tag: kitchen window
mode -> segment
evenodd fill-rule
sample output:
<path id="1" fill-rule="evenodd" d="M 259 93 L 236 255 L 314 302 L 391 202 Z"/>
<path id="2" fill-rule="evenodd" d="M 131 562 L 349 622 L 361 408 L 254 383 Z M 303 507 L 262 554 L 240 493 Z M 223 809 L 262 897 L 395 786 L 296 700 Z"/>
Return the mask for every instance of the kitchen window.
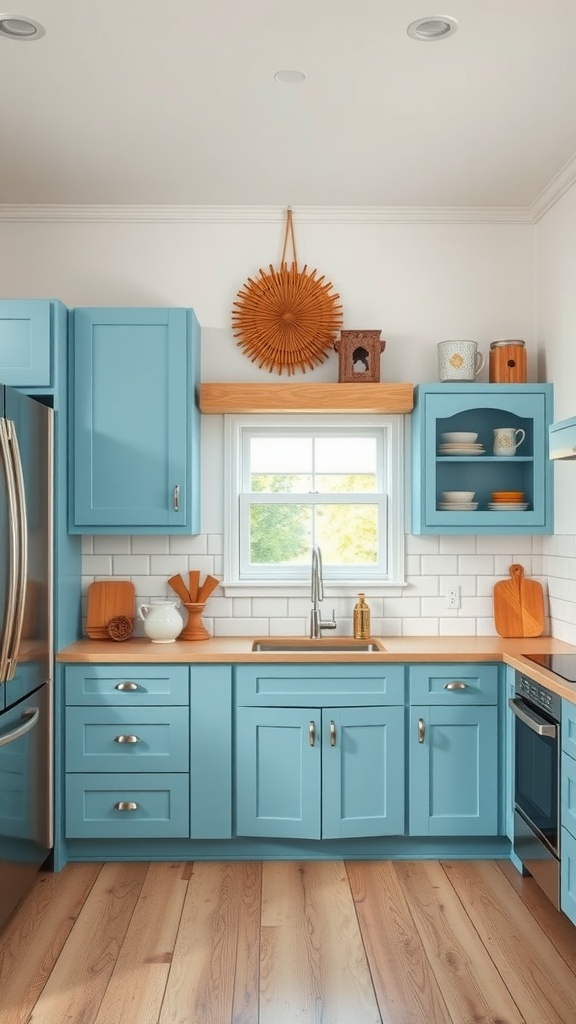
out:
<path id="1" fill-rule="evenodd" d="M 246 587 L 245 593 L 253 593 L 255 587 L 309 587 L 312 546 L 316 544 L 322 549 L 324 580 L 330 586 L 349 588 L 402 584 L 403 580 L 403 421 L 401 416 L 225 416 L 225 586 Z"/>

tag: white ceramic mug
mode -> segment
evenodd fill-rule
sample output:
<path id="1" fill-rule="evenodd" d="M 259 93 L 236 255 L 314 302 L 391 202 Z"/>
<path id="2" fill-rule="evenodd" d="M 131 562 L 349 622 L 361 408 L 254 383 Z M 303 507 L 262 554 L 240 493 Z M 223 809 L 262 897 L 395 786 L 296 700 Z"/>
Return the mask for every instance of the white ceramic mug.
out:
<path id="1" fill-rule="evenodd" d="M 455 381 L 474 381 L 477 375 L 484 366 L 485 358 L 483 354 L 477 350 L 477 343 L 470 340 L 448 340 L 437 343 L 438 357 L 438 370 L 440 382 Z"/>
<path id="2" fill-rule="evenodd" d="M 496 456 L 511 456 L 515 454 L 517 447 L 525 440 L 525 431 L 521 428 L 505 427 L 507 428 L 497 428 L 493 430 L 494 440 L 493 454 Z M 519 439 L 517 441 L 517 435 L 521 435 Z"/>

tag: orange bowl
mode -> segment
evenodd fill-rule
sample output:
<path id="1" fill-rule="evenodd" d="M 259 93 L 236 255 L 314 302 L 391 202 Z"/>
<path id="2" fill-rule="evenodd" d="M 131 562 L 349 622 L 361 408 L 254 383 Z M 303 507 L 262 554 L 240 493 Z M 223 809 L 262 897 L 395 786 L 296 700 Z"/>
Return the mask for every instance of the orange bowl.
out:
<path id="1" fill-rule="evenodd" d="M 492 492 L 492 497 L 493 501 L 500 501 L 504 500 L 508 501 L 515 500 L 521 501 L 524 497 L 524 492 Z"/>

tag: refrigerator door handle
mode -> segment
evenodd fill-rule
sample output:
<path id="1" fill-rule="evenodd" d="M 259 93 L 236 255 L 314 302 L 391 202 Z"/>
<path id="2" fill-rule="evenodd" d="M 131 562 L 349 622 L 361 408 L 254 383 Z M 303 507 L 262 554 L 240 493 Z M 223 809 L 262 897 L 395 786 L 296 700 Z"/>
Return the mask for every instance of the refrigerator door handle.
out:
<path id="1" fill-rule="evenodd" d="M 17 601 L 18 585 L 18 572 L 19 536 L 17 510 L 16 485 L 14 478 L 10 441 L 9 421 L 0 417 L 0 460 L 4 469 L 6 489 L 8 520 L 8 571 L 4 627 L 0 642 L 0 682 L 7 682 L 10 665 L 10 653 L 13 649 L 12 642 Z"/>
<path id="2" fill-rule="evenodd" d="M 16 580 L 16 602 L 14 615 L 11 646 L 8 654 L 7 681 L 13 680 L 16 669 L 24 618 L 28 564 L 28 530 L 25 489 L 22 463 L 15 424 L 8 419 L 8 432 L 11 445 L 13 472 L 15 486 L 16 506 L 15 510 L 16 518 L 16 530 L 18 538 L 18 553 Z"/>

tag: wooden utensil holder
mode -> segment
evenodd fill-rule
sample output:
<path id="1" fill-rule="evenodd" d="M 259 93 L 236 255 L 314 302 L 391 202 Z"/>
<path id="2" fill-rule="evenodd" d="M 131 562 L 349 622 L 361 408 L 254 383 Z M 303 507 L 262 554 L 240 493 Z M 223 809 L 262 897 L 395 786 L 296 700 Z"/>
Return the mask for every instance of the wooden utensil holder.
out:
<path id="1" fill-rule="evenodd" d="M 183 630 L 179 635 L 178 639 L 183 640 L 196 641 L 210 638 L 210 634 L 204 625 L 201 618 L 202 613 L 205 607 L 205 603 L 183 603 L 183 607 L 188 611 L 188 620 Z"/>

